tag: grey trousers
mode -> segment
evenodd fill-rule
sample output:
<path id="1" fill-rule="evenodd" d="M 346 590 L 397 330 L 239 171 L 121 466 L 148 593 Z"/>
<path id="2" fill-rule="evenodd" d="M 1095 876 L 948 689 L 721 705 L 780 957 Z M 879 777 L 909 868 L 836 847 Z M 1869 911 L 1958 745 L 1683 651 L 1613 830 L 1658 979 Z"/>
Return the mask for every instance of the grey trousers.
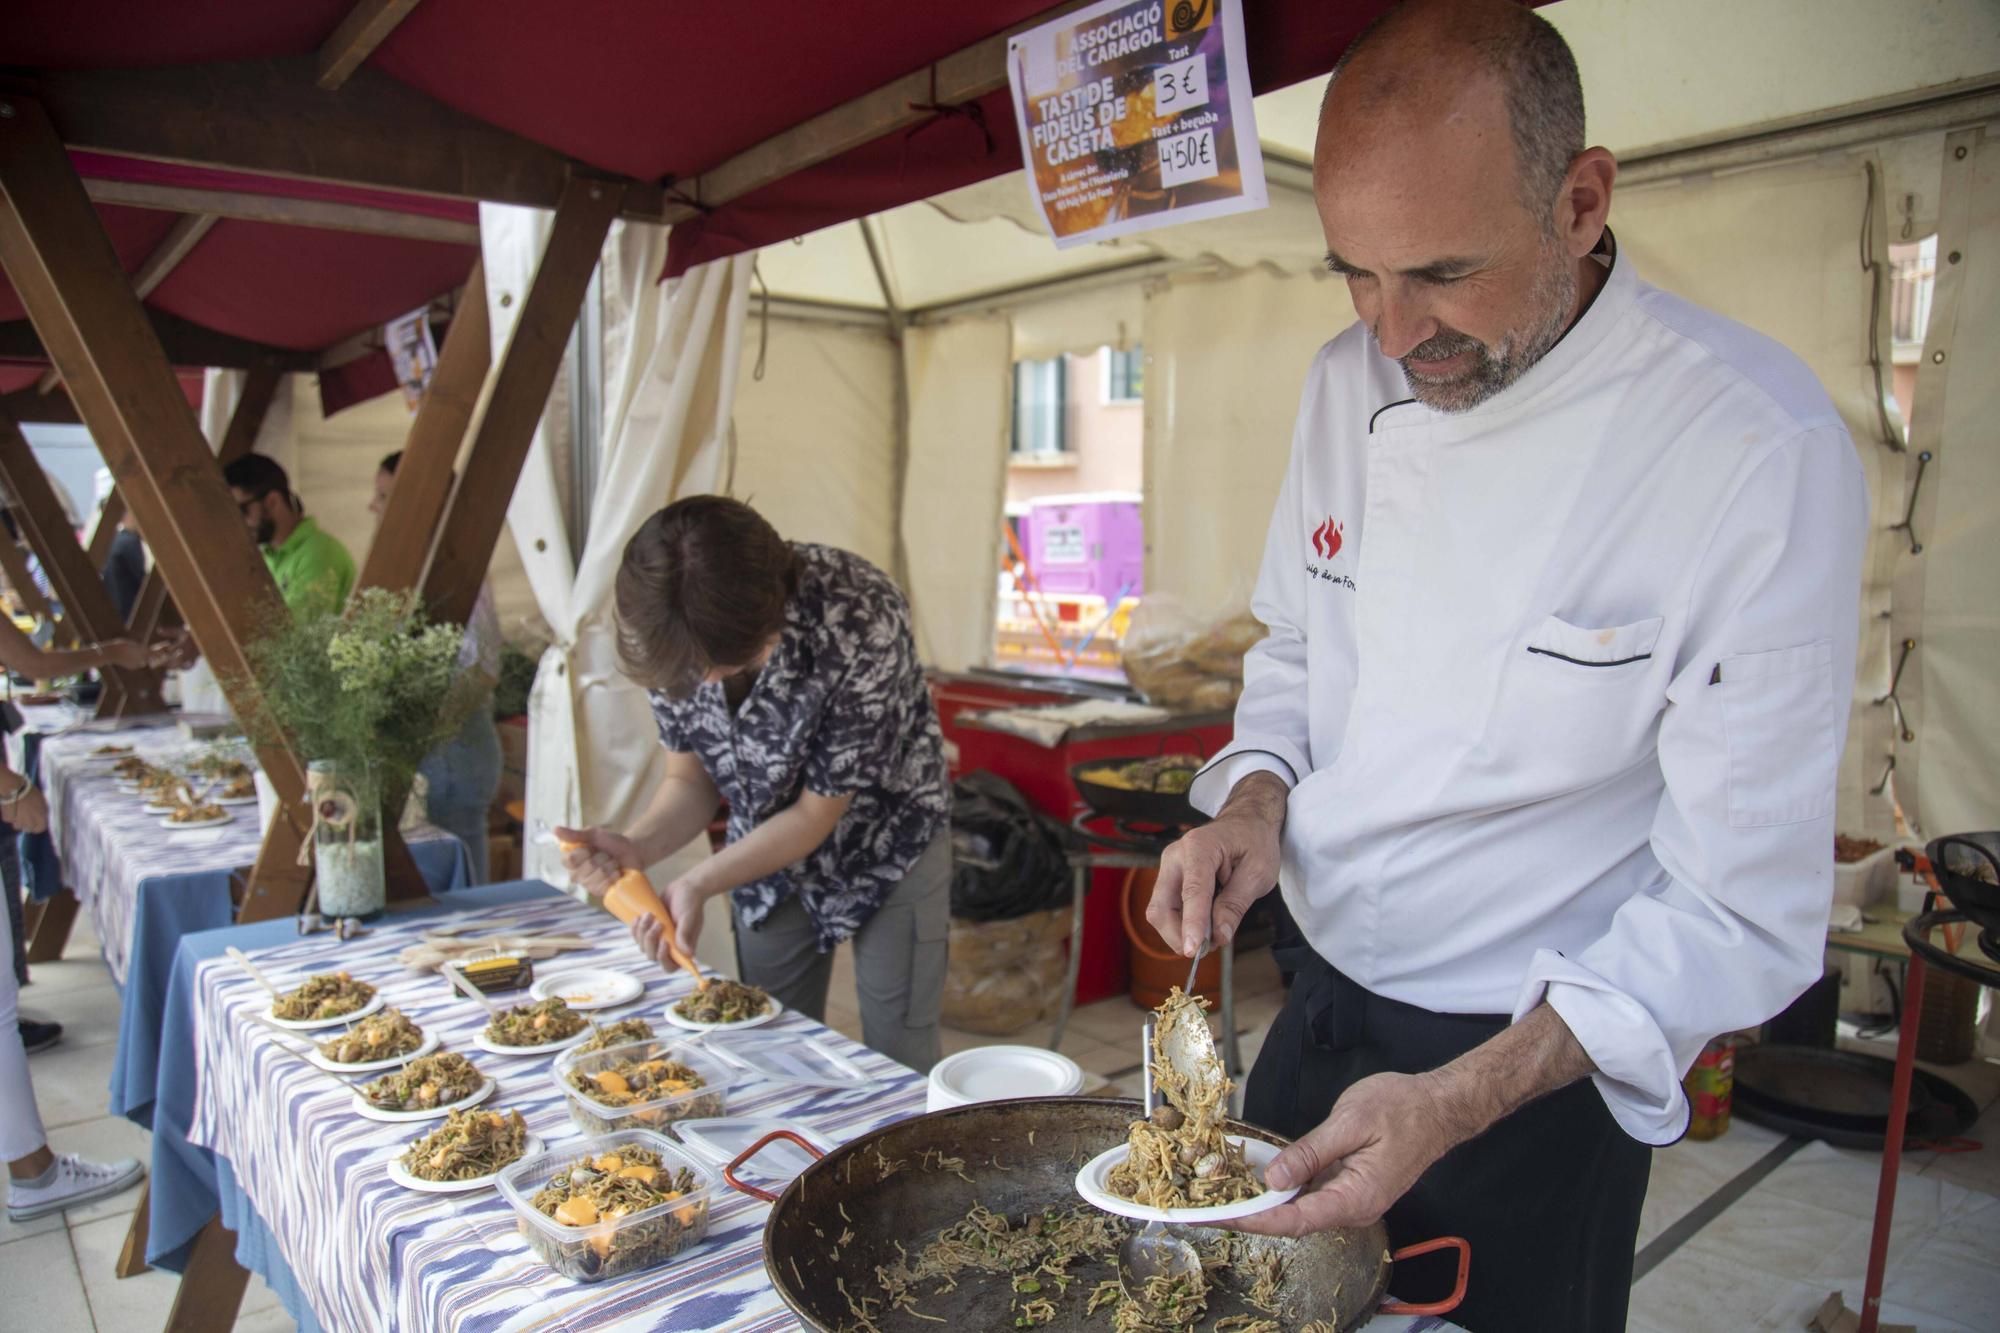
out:
<path id="1" fill-rule="evenodd" d="M 865 1045 L 925 1074 L 940 1058 L 939 1015 L 947 961 L 950 912 L 951 844 L 948 832 L 940 834 L 899 881 L 879 909 L 853 938 L 857 990 Z M 765 989 L 789 1007 L 823 1022 L 833 963 L 832 952 L 819 953 L 812 923 L 796 897 L 787 898 L 754 930 L 736 918 L 736 948 L 741 979 Z"/>

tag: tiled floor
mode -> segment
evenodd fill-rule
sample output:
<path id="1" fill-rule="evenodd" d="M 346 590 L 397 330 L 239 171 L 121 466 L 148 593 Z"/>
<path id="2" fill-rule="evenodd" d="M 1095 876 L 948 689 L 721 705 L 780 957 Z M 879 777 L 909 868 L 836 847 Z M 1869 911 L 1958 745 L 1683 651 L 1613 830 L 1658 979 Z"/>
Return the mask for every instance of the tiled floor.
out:
<path id="1" fill-rule="evenodd" d="M 1633 1290 L 1632 1333 L 1800 1329 L 1830 1291 L 1843 1291 L 1851 1308 L 1860 1304 L 1879 1158 L 1816 1144 L 1803 1148 L 1652 1271 Z M 1944 1071 L 1974 1094 L 1985 1114 L 1971 1134 L 1993 1150 L 1962 1155 L 1912 1154 L 1899 1193 L 1884 1314 L 1928 1332 L 2000 1329 L 2000 1065 L 1973 1064 Z M 111 1276 L 134 1196 L 130 1195 L 20 1227 L 0 1219 L 0 1293 L 34 1292 L 33 1302 L 0 1301 L 0 1331 L 119 1333 L 158 1328 L 175 1292 L 173 1276 L 154 1272 L 120 1282 Z M 67 1027 L 63 1045 L 30 1060 L 40 1104 L 55 1147 L 95 1156 L 146 1155 L 146 1133 L 103 1114 L 117 1021 L 116 994 L 81 924 L 66 961 L 38 967 L 22 1002 L 30 1015 L 60 1019 Z M 1656 1153 L 1640 1237 L 1642 1247 L 1783 1141 L 1778 1135 L 1738 1120 L 1724 1137 L 1708 1143 L 1684 1142 Z M 1061 1048 L 1086 1070 L 1086 1090 L 1138 1095 L 1139 1009 L 1118 996 L 1077 1011 Z M 1268 954 L 1237 961 L 1237 1024 L 1247 1067 L 1282 996 Z M 262 1282 L 252 1278 L 237 1333 L 275 1333 L 295 1327 Z M 850 955 L 844 949 L 837 959 L 828 1021 L 858 1039 Z M 947 1029 L 946 1053 L 991 1041 L 1035 1041 L 1039 1030 L 994 1039 Z"/>

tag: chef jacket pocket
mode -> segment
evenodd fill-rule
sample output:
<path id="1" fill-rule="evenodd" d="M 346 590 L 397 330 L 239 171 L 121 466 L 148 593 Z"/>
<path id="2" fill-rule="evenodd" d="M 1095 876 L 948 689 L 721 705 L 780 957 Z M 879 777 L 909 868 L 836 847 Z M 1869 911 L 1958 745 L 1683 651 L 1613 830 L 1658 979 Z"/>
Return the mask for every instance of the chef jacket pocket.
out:
<path id="1" fill-rule="evenodd" d="M 1580 667 L 1601 669 L 1625 666 L 1649 659 L 1661 632 L 1663 618 L 1655 617 L 1620 626 L 1596 629 L 1580 627 L 1549 614 L 1529 637 L 1526 651 Z"/>
<path id="2" fill-rule="evenodd" d="M 1827 817 L 1834 809 L 1837 760 L 1832 641 L 1822 640 L 1797 647 L 1725 657 L 1717 667 L 1728 760 L 1728 811 L 1731 826 L 1752 827 L 1802 822 Z"/>

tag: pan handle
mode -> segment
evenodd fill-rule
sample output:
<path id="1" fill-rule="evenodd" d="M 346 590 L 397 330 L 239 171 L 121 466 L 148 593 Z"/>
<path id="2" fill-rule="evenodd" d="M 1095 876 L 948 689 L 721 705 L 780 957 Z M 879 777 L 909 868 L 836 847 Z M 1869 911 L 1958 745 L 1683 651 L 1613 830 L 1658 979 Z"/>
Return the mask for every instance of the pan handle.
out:
<path id="1" fill-rule="evenodd" d="M 772 1143 L 781 1139 L 789 1141 L 804 1150 L 815 1160 L 823 1159 L 824 1153 L 799 1134 L 787 1129 L 778 1129 L 766 1135 L 741 1153 L 724 1167 L 723 1175 L 728 1184 L 740 1192 L 768 1203 L 776 1202 L 778 1195 L 740 1179 L 736 1172 Z"/>
<path id="2" fill-rule="evenodd" d="M 1470 1257 L 1470 1243 L 1462 1237 L 1443 1237 L 1397 1249 L 1390 1256 L 1391 1263 L 1445 1249 L 1457 1249 L 1459 1258 L 1457 1274 L 1453 1293 L 1443 1301 L 1425 1304 L 1386 1302 L 1379 1308 L 1379 1313 L 1415 1316 L 1442 1315 L 1456 1309 L 1466 1294 Z"/>

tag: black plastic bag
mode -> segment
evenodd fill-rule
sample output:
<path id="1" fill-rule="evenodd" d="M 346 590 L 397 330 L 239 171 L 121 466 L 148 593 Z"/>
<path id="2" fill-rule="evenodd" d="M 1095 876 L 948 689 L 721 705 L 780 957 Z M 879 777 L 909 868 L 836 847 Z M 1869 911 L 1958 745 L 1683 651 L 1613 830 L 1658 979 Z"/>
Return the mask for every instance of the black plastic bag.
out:
<path id="1" fill-rule="evenodd" d="M 973 921 L 1009 920 L 1066 903 L 1070 896 L 1070 876 L 1060 824 L 1032 808 L 1013 785 L 992 772 L 976 771 L 958 780 L 953 787 L 951 907 L 955 918 Z"/>

